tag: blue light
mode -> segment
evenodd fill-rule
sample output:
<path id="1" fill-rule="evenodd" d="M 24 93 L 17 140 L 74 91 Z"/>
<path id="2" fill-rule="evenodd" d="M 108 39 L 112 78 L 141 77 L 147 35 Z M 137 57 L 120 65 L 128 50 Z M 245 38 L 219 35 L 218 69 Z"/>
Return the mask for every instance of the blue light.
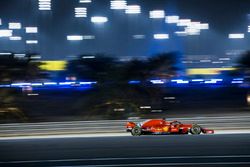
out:
<path id="1" fill-rule="evenodd" d="M 1 88 L 10 87 L 12 86 L 10 85 L 0 85 Z"/>
<path id="2" fill-rule="evenodd" d="M 171 80 L 171 82 L 176 82 L 178 84 L 188 84 L 189 82 L 190 81 L 179 79 L 174 79 L 176 80 Z"/>
<path id="3" fill-rule="evenodd" d="M 151 80 L 149 81 L 153 84 L 163 84 L 166 83 L 162 80 Z"/>
<path id="4" fill-rule="evenodd" d="M 192 79 L 192 82 L 204 82 L 204 79 Z"/>
<path id="5" fill-rule="evenodd" d="M 142 82 L 137 80 L 133 80 L 128 82 L 130 84 L 140 84 Z"/>
<path id="6" fill-rule="evenodd" d="M 29 86 L 32 84 L 30 83 L 12 83 L 11 85 L 12 87 L 16 87 Z"/>
<path id="7" fill-rule="evenodd" d="M 212 79 L 204 82 L 206 83 L 204 84 L 215 84 L 219 82 L 222 82 L 224 80 L 222 79 Z"/>
<path id="8" fill-rule="evenodd" d="M 173 79 L 175 80 L 171 80 L 171 82 L 175 82 L 182 81 L 184 80 L 178 79 Z"/>
<path id="9" fill-rule="evenodd" d="M 206 81 L 203 83 L 208 84 L 216 84 L 218 82 L 214 80 L 210 80 L 212 81 Z"/>
<path id="10" fill-rule="evenodd" d="M 237 81 L 243 81 L 245 79 L 241 78 L 235 78 L 232 80 Z"/>
<path id="11" fill-rule="evenodd" d="M 80 82 L 80 85 L 88 85 L 97 84 L 97 82 Z"/>
<path id="12" fill-rule="evenodd" d="M 233 81 L 230 83 L 235 84 L 241 84 L 245 82 L 238 80 L 237 81 Z"/>
<path id="13" fill-rule="evenodd" d="M 75 82 L 59 82 L 59 85 L 71 85 L 77 83 Z"/>
<path id="14" fill-rule="evenodd" d="M 222 82 L 224 80 L 222 79 L 211 79 L 211 81 L 215 81 Z"/>
<path id="15" fill-rule="evenodd" d="M 33 83 L 30 85 L 35 86 L 43 86 L 43 84 L 41 83 Z"/>
<path id="16" fill-rule="evenodd" d="M 57 85 L 59 83 L 55 82 L 44 82 L 44 85 Z"/>
<path id="17" fill-rule="evenodd" d="M 84 81 L 80 82 L 78 81 L 70 82 L 66 81 L 62 82 L 54 82 L 50 81 L 52 82 L 47 82 L 41 83 L 37 82 L 31 83 L 13 83 L 8 85 L 0 84 L 0 88 L 9 87 L 16 88 L 31 87 L 31 86 L 37 89 L 40 89 L 37 87 L 45 87 L 62 88 L 72 88 L 78 86 L 80 88 L 84 88 L 82 89 L 88 88 L 89 90 L 93 84 L 97 84 L 97 82 L 95 81 Z"/>
<path id="18" fill-rule="evenodd" d="M 190 81 L 179 80 L 181 81 L 177 81 L 177 84 L 188 84 L 189 82 Z"/>

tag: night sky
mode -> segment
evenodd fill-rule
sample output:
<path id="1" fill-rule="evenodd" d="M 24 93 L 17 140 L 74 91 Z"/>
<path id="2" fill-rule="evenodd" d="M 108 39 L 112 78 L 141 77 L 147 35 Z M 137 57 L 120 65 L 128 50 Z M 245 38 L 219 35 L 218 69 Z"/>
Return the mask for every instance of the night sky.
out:
<path id="1" fill-rule="evenodd" d="M 27 51 L 40 53 L 44 59 L 66 59 L 80 54 L 97 53 L 105 53 L 111 55 L 124 57 L 149 56 L 157 53 L 173 51 L 179 51 L 186 55 L 215 55 L 219 57 L 224 55 L 227 50 L 245 50 L 250 49 L 250 35 L 247 31 L 250 20 L 250 0 L 128 0 L 128 5 L 133 4 L 140 5 L 143 13 L 136 15 L 129 15 L 125 14 L 124 10 L 110 10 L 110 0 L 94 0 L 89 4 L 80 4 L 78 0 L 52 0 L 52 11 L 38 11 L 38 0 L 0 0 L 0 17 L 2 21 L 1 29 L 8 29 L 8 22 L 21 22 L 23 28 L 29 26 L 37 26 L 39 34 L 26 34 L 24 29 L 18 30 L 14 30 L 14 35 L 22 36 L 22 41 L 11 41 L 6 38 L 0 38 L 0 52 L 9 52 L 22 53 Z M 183 19 L 190 19 L 193 21 L 199 21 L 203 23 L 209 23 L 209 30 L 202 31 L 200 35 L 180 37 L 176 36 L 174 32 L 181 29 L 175 25 L 166 24 L 163 18 L 154 20 L 149 18 L 149 11 L 157 9 L 165 10 L 166 15 L 178 15 Z M 75 41 L 67 41 L 67 35 L 94 35 L 95 39 L 91 40 Z M 74 18 L 74 8 L 86 6 L 88 11 L 88 18 Z M 98 15 L 108 17 L 109 21 L 101 25 L 94 24 L 90 21 L 90 17 Z M 245 39 L 241 39 L 233 40 L 228 38 L 228 33 L 245 33 Z M 169 39 L 163 40 L 157 40 L 152 37 L 157 33 L 165 33 L 169 34 Z M 40 42 L 36 45 L 27 45 L 24 41 L 29 39 L 34 39 Z M 132 39 L 135 34 L 141 34 L 145 35 L 145 39 Z"/>

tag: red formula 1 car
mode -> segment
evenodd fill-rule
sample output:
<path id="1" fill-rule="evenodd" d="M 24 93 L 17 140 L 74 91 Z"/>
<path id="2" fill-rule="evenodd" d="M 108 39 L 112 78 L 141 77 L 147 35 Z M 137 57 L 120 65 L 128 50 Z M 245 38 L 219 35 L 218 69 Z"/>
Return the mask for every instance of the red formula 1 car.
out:
<path id="1" fill-rule="evenodd" d="M 188 134 L 190 133 L 194 135 L 197 135 L 202 133 L 207 134 L 213 134 L 214 132 L 214 130 L 206 129 L 201 127 L 201 126 L 194 124 L 184 124 L 178 121 L 175 121 L 169 122 L 164 119 L 150 119 L 152 120 L 147 120 L 143 122 L 137 124 L 133 122 L 127 122 L 126 125 L 127 132 L 132 132 L 130 133 L 134 136 L 138 136 L 148 134 Z"/>

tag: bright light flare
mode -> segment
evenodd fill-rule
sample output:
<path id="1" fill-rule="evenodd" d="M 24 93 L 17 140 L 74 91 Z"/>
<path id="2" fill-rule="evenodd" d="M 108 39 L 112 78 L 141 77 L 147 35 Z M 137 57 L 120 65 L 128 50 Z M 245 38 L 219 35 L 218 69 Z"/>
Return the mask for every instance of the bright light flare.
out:
<path id="1" fill-rule="evenodd" d="M 82 59 L 95 59 L 97 57 L 93 56 L 83 56 Z"/>
<path id="2" fill-rule="evenodd" d="M 171 24 L 180 22 L 179 21 L 179 16 L 166 16 L 165 18 L 165 22 Z"/>
<path id="3" fill-rule="evenodd" d="M 204 79 L 193 79 L 190 81 L 195 82 L 204 82 Z"/>
<path id="4" fill-rule="evenodd" d="M 82 7 L 79 7 L 75 8 L 75 17 L 87 17 L 87 8 Z"/>
<path id="5" fill-rule="evenodd" d="M 51 0 L 39 0 L 38 4 L 39 8 L 39 10 L 46 10 L 44 11 L 48 10 L 51 10 Z"/>
<path id="6" fill-rule="evenodd" d="M 31 83 L 12 83 L 11 85 L 12 87 L 19 86 L 31 86 Z"/>
<path id="7" fill-rule="evenodd" d="M 42 58 L 40 55 L 32 55 L 30 58 L 34 60 L 36 60 L 34 59 L 38 60 Z"/>
<path id="8" fill-rule="evenodd" d="M 91 0 L 79 0 L 79 3 L 91 3 L 93 1 Z"/>
<path id="9" fill-rule="evenodd" d="M 154 39 L 169 39 L 169 34 L 154 34 Z"/>
<path id="10" fill-rule="evenodd" d="M 84 36 L 80 35 L 68 35 L 67 38 L 67 40 L 71 41 L 75 41 L 88 40 L 95 39 L 95 36 L 91 35 L 82 35 Z"/>
<path id="11" fill-rule="evenodd" d="M 38 44 L 38 40 L 26 40 L 26 44 Z"/>
<path id="12" fill-rule="evenodd" d="M 112 0 L 110 1 L 111 7 L 109 8 L 116 10 L 121 10 L 126 9 L 127 5 L 127 1 L 123 0 Z"/>
<path id="13" fill-rule="evenodd" d="M 149 14 L 150 16 L 149 17 L 153 19 L 160 19 L 165 18 L 165 11 L 163 10 L 152 10 L 154 11 L 150 11 Z"/>
<path id="14" fill-rule="evenodd" d="M 91 82 L 80 82 L 80 85 L 88 85 L 97 84 L 97 82 L 95 81 Z"/>
<path id="15" fill-rule="evenodd" d="M 125 13 L 128 14 L 140 14 L 141 12 L 141 7 L 138 5 L 128 5 L 126 8 L 126 9 Z"/>
<path id="16" fill-rule="evenodd" d="M 83 40 L 83 36 L 79 35 L 68 35 L 67 38 L 68 41 L 79 41 Z"/>
<path id="17" fill-rule="evenodd" d="M 18 36 L 12 36 L 8 38 L 13 41 L 18 41 L 22 40 L 22 37 Z"/>
<path id="18" fill-rule="evenodd" d="M 186 34 L 189 35 L 200 35 L 200 30 L 196 28 L 192 27 L 186 27 L 185 30 Z"/>
<path id="19" fill-rule="evenodd" d="M 243 81 L 231 81 L 232 84 L 243 84 L 245 82 Z"/>
<path id="20" fill-rule="evenodd" d="M 186 31 L 177 31 L 174 33 L 178 36 L 187 36 L 187 35 Z"/>
<path id="21" fill-rule="evenodd" d="M 51 85 L 57 85 L 57 82 L 45 82 L 44 85 L 50 86 Z"/>
<path id="22" fill-rule="evenodd" d="M 175 80 L 171 80 L 171 82 L 176 82 L 178 84 L 188 84 L 190 82 L 185 80 L 179 79 L 173 79 Z"/>
<path id="23" fill-rule="evenodd" d="M 41 83 L 31 83 L 32 86 L 43 86 L 43 84 Z"/>
<path id="24" fill-rule="evenodd" d="M 237 33 L 239 34 L 229 34 L 228 38 L 231 39 L 244 39 L 245 35 L 241 33 Z"/>
<path id="25" fill-rule="evenodd" d="M 12 53 L 5 52 L 1 53 L 3 52 L 0 52 L 0 55 L 12 55 Z"/>
<path id="26" fill-rule="evenodd" d="M 200 29 L 203 30 L 208 30 L 209 28 L 209 24 L 207 23 L 201 23 L 200 25 Z"/>
<path id="27" fill-rule="evenodd" d="M 26 33 L 38 33 L 38 28 L 36 27 L 26 27 L 25 29 Z"/>
<path id="28" fill-rule="evenodd" d="M 94 23 L 100 24 L 101 23 L 105 23 L 109 20 L 108 19 L 107 17 L 99 16 L 93 16 L 95 17 L 91 17 L 91 22 Z"/>
<path id="29" fill-rule="evenodd" d="M 222 79 L 210 79 L 212 80 L 208 80 L 203 83 L 208 84 L 215 84 L 219 82 L 222 82 L 224 80 Z"/>
<path id="30" fill-rule="evenodd" d="M 179 19 L 178 24 L 177 22 L 177 26 L 190 26 L 191 22 L 191 20 L 189 19 Z"/>
<path id="31" fill-rule="evenodd" d="M 0 30 L 0 37 L 8 37 L 12 36 L 13 32 L 12 30 Z"/>
<path id="32" fill-rule="evenodd" d="M 151 106 L 140 106 L 140 109 L 151 109 Z"/>
<path id="33" fill-rule="evenodd" d="M 77 83 L 75 82 L 59 82 L 59 85 L 71 85 Z"/>
<path id="34" fill-rule="evenodd" d="M 21 29 L 22 27 L 21 23 L 17 23 L 11 22 L 13 23 L 9 23 L 9 29 Z"/>
<path id="35" fill-rule="evenodd" d="M 188 84 L 190 82 L 188 81 L 181 80 L 176 82 L 178 84 Z"/>
<path id="36" fill-rule="evenodd" d="M 249 106 L 250 104 L 250 94 L 248 94 L 247 97 L 247 102 Z"/>
<path id="37" fill-rule="evenodd" d="M 162 80 L 151 80 L 149 81 L 153 84 L 163 84 L 166 83 Z"/>
<path id="38" fill-rule="evenodd" d="M 18 53 L 16 54 L 14 54 L 14 58 L 16 58 L 21 59 L 26 57 L 26 54 Z"/>

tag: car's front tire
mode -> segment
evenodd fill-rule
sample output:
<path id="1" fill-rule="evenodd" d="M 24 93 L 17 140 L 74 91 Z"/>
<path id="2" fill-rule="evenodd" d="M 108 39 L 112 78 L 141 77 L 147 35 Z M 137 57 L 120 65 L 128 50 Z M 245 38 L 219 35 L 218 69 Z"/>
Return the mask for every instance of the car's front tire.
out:
<path id="1" fill-rule="evenodd" d="M 142 131 L 140 127 L 139 126 L 135 126 L 131 131 L 132 136 L 140 136 L 142 133 Z"/>
<path id="2" fill-rule="evenodd" d="M 190 133 L 194 135 L 199 135 L 202 131 L 201 127 L 198 125 L 194 124 L 190 130 Z"/>

